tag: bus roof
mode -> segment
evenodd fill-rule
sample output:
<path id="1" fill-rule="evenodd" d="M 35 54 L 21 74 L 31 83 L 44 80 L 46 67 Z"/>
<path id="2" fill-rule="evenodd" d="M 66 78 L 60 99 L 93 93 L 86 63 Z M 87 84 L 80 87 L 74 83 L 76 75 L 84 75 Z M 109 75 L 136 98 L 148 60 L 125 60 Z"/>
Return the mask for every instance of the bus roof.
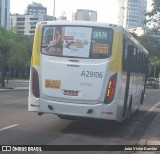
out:
<path id="1" fill-rule="evenodd" d="M 101 27 L 106 27 L 111 28 L 118 31 L 123 31 L 123 27 L 120 25 L 108 23 L 99 22 L 91 21 L 73 21 L 61 20 L 59 21 L 45 21 L 39 22 L 37 23 L 37 27 L 41 27 L 47 25 L 73 25 L 82 26 L 86 26 Z"/>

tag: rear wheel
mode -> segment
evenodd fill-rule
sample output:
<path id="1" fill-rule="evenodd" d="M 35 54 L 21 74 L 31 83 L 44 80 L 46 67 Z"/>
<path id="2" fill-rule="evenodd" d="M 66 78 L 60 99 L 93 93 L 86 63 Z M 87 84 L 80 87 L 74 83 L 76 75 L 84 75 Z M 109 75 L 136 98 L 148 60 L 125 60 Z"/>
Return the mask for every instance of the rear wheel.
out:
<path id="1" fill-rule="evenodd" d="M 127 112 L 127 115 L 123 122 L 124 124 L 128 124 L 130 120 L 132 113 L 132 97 L 131 97 L 129 105 Z"/>
<path id="2" fill-rule="evenodd" d="M 144 91 L 142 91 L 141 97 L 140 104 L 143 104 L 144 98 Z"/>
<path id="3" fill-rule="evenodd" d="M 127 114 L 127 120 L 129 121 L 131 117 L 132 105 L 130 102 Z"/>

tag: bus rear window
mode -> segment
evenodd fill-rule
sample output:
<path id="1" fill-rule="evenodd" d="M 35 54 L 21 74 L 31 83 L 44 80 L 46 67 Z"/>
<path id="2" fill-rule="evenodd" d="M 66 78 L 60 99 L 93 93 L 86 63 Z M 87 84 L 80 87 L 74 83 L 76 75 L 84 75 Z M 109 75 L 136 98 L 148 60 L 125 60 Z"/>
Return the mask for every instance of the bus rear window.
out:
<path id="1" fill-rule="evenodd" d="M 112 46 L 113 30 L 108 28 L 94 27 L 89 27 L 69 26 L 46 26 L 43 28 L 42 49 L 42 53 L 48 55 L 52 56 L 65 57 L 87 58 L 95 59 L 99 59 L 106 58 L 110 57 L 111 53 Z"/>

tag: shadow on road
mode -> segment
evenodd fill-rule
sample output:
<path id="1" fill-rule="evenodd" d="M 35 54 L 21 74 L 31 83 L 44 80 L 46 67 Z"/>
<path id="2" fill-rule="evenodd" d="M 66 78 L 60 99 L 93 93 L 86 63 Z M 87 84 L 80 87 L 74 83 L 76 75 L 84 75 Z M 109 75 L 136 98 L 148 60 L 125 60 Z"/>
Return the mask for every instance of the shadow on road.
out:
<path id="1" fill-rule="evenodd" d="M 157 114 L 157 112 L 155 111 L 153 111 L 146 115 L 145 117 L 141 118 L 142 116 L 146 114 L 146 111 L 139 111 L 138 113 L 133 115 L 131 118 L 130 122 L 127 124 L 111 121 L 74 121 L 65 128 L 63 129 L 62 133 L 67 134 L 76 134 L 93 137 L 108 138 L 117 138 L 122 139 L 120 138 L 129 139 L 138 139 L 142 136 L 144 132 L 148 127 Z"/>

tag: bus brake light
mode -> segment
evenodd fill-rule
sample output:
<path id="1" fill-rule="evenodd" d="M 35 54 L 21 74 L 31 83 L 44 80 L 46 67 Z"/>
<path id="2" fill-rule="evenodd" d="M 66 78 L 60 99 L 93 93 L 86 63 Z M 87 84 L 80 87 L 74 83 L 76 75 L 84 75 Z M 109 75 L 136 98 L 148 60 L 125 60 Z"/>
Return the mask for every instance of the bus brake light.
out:
<path id="1" fill-rule="evenodd" d="M 110 79 L 108 83 L 108 88 L 107 86 L 106 94 L 105 98 L 104 103 L 107 104 L 113 101 L 114 96 L 115 92 L 116 85 L 117 79 L 117 74 L 114 74 Z"/>
<path id="2" fill-rule="evenodd" d="M 32 67 L 32 92 L 35 97 L 38 98 L 40 97 L 39 88 L 39 80 L 38 73 L 36 69 Z"/>

